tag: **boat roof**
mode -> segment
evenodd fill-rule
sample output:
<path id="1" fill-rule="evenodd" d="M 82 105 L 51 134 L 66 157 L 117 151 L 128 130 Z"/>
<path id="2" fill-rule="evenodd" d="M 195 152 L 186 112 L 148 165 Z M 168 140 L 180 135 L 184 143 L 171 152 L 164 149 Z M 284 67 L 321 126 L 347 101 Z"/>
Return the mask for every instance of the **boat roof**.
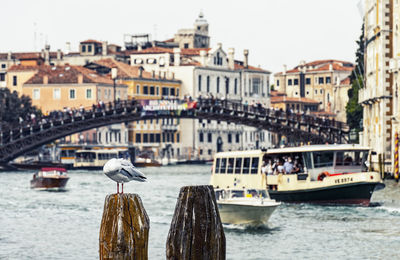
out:
<path id="1" fill-rule="evenodd" d="M 66 172 L 68 171 L 64 168 L 58 167 L 44 167 L 40 169 L 42 170 L 40 171 L 46 171 L 44 172 L 49 171 L 55 171 Z"/>
<path id="2" fill-rule="evenodd" d="M 76 150 L 76 153 L 83 152 L 94 152 L 92 153 L 101 152 L 108 152 L 108 153 L 112 152 L 127 151 L 126 149 L 121 149 L 123 148 L 119 149 L 118 148 L 116 149 L 84 149 Z"/>
<path id="3" fill-rule="evenodd" d="M 221 152 L 216 154 L 217 157 L 225 157 L 242 155 L 246 156 L 256 156 L 262 154 L 288 153 L 301 152 L 324 151 L 347 151 L 351 150 L 356 151 L 366 151 L 371 149 L 369 147 L 363 146 L 356 144 L 325 144 L 323 145 L 306 145 L 304 146 L 292 147 L 274 148 L 262 150 L 261 149 L 257 150 L 235 151 L 225 152 Z"/>

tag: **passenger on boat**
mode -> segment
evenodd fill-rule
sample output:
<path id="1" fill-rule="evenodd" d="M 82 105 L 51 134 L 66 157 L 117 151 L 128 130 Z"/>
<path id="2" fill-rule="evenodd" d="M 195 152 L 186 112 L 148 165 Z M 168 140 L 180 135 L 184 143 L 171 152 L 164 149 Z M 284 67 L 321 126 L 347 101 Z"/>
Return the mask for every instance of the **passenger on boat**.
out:
<path id="1" fill-rule="evenodd" d="M 293 170 L 293 165 L 291 157 L 288 157 L 285 162 L 283 166 L 284 168 L 285 173 L 287 174 L 291 174 Z"/>
<path id="2" fill-rule="evenodd" d="M 284 166 L 283 165 L 281 161 L 278 162 L 277 170 L 277 174 L 285 174 Z"/>
<path id="3" fill-rule="evenodd" d="M 275 167 L 276 167 L 276 166 L 275 162 L 274 164 L 272 164 L 272 160 L 270 159 L 269 158 L 268 163 L 266 166 L 266 174 L 269 175 L 273 175 Z"/>
<path id="4" fill-rule="evenodd" d="M 303 171 L 302 166 L 298 159 L 295 159 L 293 166 L 293 170 L 292 173 L 297 174 Z"/>
<path id="5" fill-rule="evenodd" d="M 262 174 L 267 174 L 267 166 L 265 161 L 263 161 L 263 166 L 262 164 L 261 170 Z"/>

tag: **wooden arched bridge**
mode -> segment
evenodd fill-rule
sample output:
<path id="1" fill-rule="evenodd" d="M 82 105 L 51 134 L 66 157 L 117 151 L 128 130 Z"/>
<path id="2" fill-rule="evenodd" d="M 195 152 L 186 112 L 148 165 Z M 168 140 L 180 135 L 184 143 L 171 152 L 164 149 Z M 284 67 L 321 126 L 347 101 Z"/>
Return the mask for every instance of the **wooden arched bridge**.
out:
<path id="1" fill-rule="evenodd" d="M 344 123 L 303 114 L 291 114 L 262 107 L 245 105 L 238 101 L 233 101 L 213 99 L 198 99 L 197 101 L 189 100 L 129 100 L 109 103 L 99 107 L 95 106 L 74 113 L 60 112 L 55 115 L 40 118 L 35 122 L 23 123 L 12 126 L 3 124 L 0 133 L 0 164 L 6 164 L 13 159 L 43 145 L 72 134 L 99 127 L 118 123 L 149 119 L 166 118 L 187 118 L 211 120 L 215 120 L 255 127 L 277 133 L 297 142 L 326 143 L 347 143 L 349 130 Z"/>

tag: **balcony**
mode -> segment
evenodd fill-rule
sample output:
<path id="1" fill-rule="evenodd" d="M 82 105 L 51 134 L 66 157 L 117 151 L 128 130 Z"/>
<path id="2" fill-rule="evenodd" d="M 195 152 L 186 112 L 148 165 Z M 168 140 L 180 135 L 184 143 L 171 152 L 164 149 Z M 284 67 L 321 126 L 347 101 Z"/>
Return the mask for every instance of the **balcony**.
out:
<path id="1" fill-rule="evenodd" d="M 178 125 L 161 125 L 161 130 L 164 131 L 177 131 L 178 129 Z"/>

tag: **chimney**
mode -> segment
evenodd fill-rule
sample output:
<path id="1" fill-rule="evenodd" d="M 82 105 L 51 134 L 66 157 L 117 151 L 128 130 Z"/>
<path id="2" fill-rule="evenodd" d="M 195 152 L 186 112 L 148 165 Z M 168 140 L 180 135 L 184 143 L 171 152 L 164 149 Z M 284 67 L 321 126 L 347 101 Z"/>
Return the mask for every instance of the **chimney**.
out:
<path id="1" fill-rule="evenodd" d="M 138 51 L 142 51 L 142 47 L 141 44 L 138 44 L 137 49 Z"/>
<path id="2" fill-rule="evenodd" d="M 222 48 L 222 43 L 217 43 L 217 47 L 220 48 Z"/>
<path id="3" fill-rule="evenodd" d="M 244 68 L 248 68 L 248 57 L 249 51 L 248 49 L 244 49 L 244 59 L 243 64 Z"/>
<path id="4" fill-rule="evenodd" d="M 106 51 L 108 51 L 107 48 L 107 44 L 108 46 L 107 41 L 103 41 L 102 44 L 102 55 L 105 56 L 106 56 L 108 52 Z"/>
<path id="5" fill-rule="evenodd" d="M 68 55 L 69 54 L 71 50 L 71 46 L 70 42 L 66 42 L 66 49 L 65 54 Z"/>
<path id="6" fill-rule="evenodd" d="M 7 56 L 7 60 L 10 61 L 12 59 L 12 55 L 11 51 L 9 51 Z"/>
<path id="7" fill-rule="evenodd" d="M 83 84 L 83 76 L 80 72 L 77 77 L 77 83 L 79 84 Z"/>
<path id="8" fill-rule="evenodd" d="M 201 50 L 200 53 L 200 62 L 202 66 L 206 66 L 206 52 L 205 50 Z"/>
<path id="9" fill-rule="evenodd" d="M 43 78 L 43 84 L 46 85 L 48 84 L 48 75 L 44 75 Z"/>
<path id="10" fill-rule="evenodd" d="M 333 71 L 333 67 L 332 64 L 329 64 L 329 71 Z"/>
<path id="11" fill-rule="evenodd" d="M 181 50 L 179 48 L 175 48 L 173 49 L 174 53 L 174 66 L 180 66 L 180 56 Z"/>
<path id="12" fill-rule="evenodd" d="M 141 66 L 139 68 L 139 78 L 142 78 L 144 68 Z"/>
<path id="13" fill-rule="evenodd" d="M 287 71 L 287 66 L 285 63 L 283 66 L 283 75 L 285 75 Z"/>
<path id="14" fill-rule="evenodd" d="M 61 59 L 61 49 L 58 49 L 57 52 L 57 60 L 60 61 Z"/>
<path id="15" fill-rule="evenodd" d="M 46 44 L 45 47 L 44 56 L 45 54 L 44 60 L 45 58 L 45 64 L 49 65 L 50 63 L 50 45 Z"/>
<path id="16" fill-rule="evenodd" d="M 41 51 L 40 57 L 41 55 L 41 58 L 45 59 L 45 52 L 43 48 Z"/>
<path id="17" fill-rule="evenodd" d="M 229 69 L 234 70 L 234 48 L 229 48 L 228 51 L 228 65 Z"/>

